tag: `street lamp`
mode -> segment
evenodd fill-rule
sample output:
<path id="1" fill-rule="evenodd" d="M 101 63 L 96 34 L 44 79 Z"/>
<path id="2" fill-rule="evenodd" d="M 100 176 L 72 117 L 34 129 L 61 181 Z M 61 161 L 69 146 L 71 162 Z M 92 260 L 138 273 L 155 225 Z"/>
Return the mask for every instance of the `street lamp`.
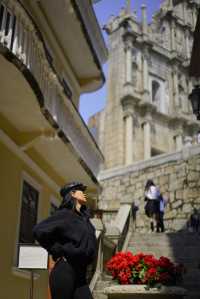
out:
<path id="1" fill-rule="evenodd" d="M 200 86 L 198 85 L 196 85 L 192 91 L 193 92 L 189 95 L 189 99 L 191 102 L 193 112 L 196 116 L 198 121 L 199 119 L 200 121 Z"/>

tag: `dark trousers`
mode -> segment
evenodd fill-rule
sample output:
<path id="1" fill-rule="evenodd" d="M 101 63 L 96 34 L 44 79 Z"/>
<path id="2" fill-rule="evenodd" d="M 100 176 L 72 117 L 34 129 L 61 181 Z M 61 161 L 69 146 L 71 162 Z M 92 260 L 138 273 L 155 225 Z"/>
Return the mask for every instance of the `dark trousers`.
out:
<path id="1" fill-rule="evenodd" d="M 161 229 L 161 232 L 164 232 L 165 228 L 164 227 L 164 212 L 160 212 L 159 215 L 157 225 L 157 231 L 158 233 Z"/>
<path id="2" fill-rule="evenodd" d="M 79 271 L 73 268 L 68 262 L 61 259 L 62 260 L 58 261 L 51 272 L 49 279 L 51 293 L 52 299 L 92 299 L 92 296 L 89 288 L 86 282 L 85 276 L 85 272 L 81 271 L 81 264 Z"/>

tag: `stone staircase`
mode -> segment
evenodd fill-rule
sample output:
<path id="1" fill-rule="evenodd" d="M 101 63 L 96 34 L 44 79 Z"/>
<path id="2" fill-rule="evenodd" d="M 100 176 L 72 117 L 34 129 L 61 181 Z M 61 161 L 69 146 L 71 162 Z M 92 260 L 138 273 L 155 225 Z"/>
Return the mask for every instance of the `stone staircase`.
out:
<path id="1" fill-rule="evenodd" d="M 179 263 L 183 263 L 188 271 L 184 276 L 184 280 L 181 285 L 188 290 L 188 294 L 187 299 L 200 299 L 200 235 L 193 233 L 186 232 L 166 233 L 139 233 L 133 232 L 129 242 L 127 250 L 133 252 L 134 254 L 140 252 L 151 254 L 153 254 L 158 258 L 161 256 L 165 256 L 170 258 L 174 262 Z M 106 295 L 103 294 L 104 288 L 113 284 L 111 277 L 104 275 L 97 283 L 95 288 L 93 292 L 94 299 L 106 299 Z"/>

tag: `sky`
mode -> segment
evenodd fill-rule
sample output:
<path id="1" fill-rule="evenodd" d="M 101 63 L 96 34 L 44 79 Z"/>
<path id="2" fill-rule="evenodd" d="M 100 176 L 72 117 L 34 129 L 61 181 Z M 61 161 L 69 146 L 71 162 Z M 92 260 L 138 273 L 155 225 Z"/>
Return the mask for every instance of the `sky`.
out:
<path id="1" fill-rule="evenodd" d="M 79 109 L 82 116 L 85 122 L 88 123 L 89 117 L 93 115 L 97 112 L 101 110 L 105 107 L 106 99 L 106 82 L 103 87 L 99 90 L 95 92 L 84 94 L 81 96 Z M 127 0 L 102 0 L 95 4 L 94 5 L 94 9 L 101 28 L 106 24 L 110 16 L 113 15 L 117 16 L 119 13 L 121 8 L 125 6 Z M 163 0 L 131 0 L 131 8 L 133 11 L 137 10 L 138 20 L 141 16 L 141 10 L 140 8 L 142 4 L 146 4 L 147 8 L 148 21 L 150 21 L 152 16 L 156 10 L 158 10 Z M 107 74 L 108 64 L 107 63 L 103 66 L 104 74 L 107 79 Z M 106 42 L 107 44 L 107 37 L 106 33 L 102 31 Z"/>

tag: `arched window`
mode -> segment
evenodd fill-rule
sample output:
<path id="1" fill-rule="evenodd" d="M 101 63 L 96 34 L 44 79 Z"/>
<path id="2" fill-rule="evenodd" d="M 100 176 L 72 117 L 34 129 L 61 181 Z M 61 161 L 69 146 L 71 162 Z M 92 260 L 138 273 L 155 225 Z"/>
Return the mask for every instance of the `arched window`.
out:
<path id="1" fill-rule="evenodd" d="M 157 106 L 160 101 L 160 85 L 157 81 L 153 80 L 152 83 L 152 102 L 156 104 Z"/>

